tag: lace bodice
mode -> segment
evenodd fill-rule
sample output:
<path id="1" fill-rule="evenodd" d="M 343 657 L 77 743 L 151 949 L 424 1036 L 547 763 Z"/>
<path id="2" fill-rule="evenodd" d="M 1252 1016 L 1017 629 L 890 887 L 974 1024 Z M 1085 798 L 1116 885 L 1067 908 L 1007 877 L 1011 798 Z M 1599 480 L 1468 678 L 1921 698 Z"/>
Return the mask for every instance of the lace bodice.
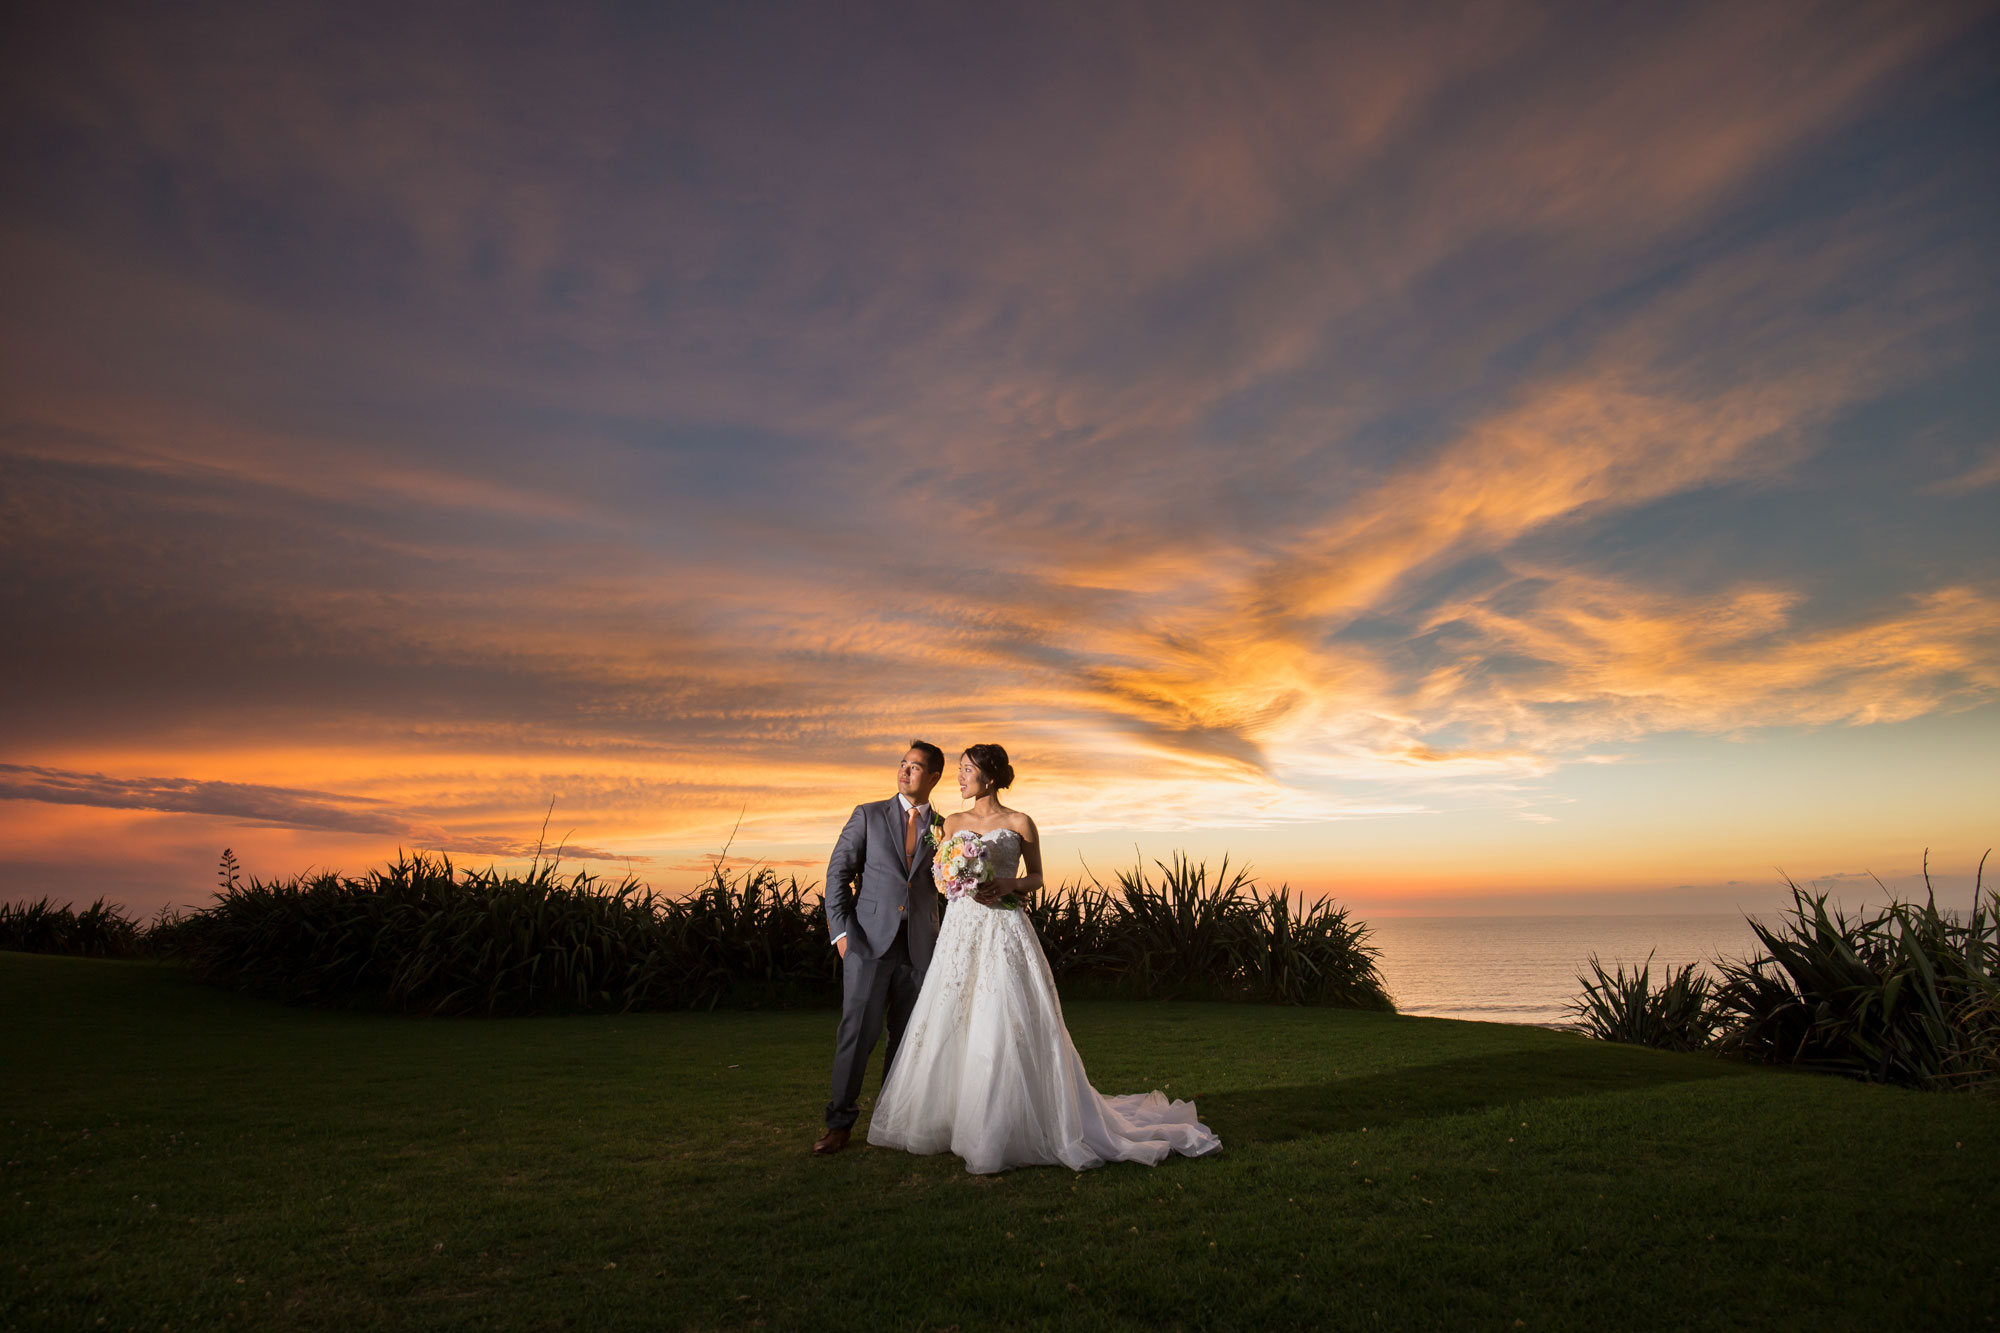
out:
<path id="1" fill-rule="evenodd" d="M 991 846 L 991 877 L 998 879 L 1012 878 L 1017 876 L 1022 853 L 1022 841 L 1020 835 L 1012 829 L 1003 828 L 975 834 Z"/>

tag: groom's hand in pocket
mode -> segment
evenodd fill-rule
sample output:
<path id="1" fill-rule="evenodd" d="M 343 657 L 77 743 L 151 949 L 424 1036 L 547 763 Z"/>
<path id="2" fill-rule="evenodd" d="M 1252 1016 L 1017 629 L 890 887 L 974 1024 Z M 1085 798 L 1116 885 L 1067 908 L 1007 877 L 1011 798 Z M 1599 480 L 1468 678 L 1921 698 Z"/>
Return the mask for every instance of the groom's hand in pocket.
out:
<path id="1" fill-rule="evenodd" d="M 847 950 L 847 937 L 844 935 L 836 941 L 835 946 L 841 959 L 844 960 Z"/>

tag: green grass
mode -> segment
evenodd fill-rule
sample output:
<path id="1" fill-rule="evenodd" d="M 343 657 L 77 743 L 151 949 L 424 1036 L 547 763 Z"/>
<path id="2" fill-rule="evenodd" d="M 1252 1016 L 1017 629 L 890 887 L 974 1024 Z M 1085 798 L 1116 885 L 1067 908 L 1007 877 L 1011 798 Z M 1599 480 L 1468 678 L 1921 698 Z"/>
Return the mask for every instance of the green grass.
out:
<path id="1" fill-rule="evenodd" d="M 832 1160 L 809 1159 L 832 1041 L 832 1012 L 668 1013 L 504 1020 L 436 1020 L 282 1007 L 192 983 L 172 965 L 0 954 L 0 1153 L 0 1326 L 28 1328 L 285 1326 L 870 1327 L 1019 1324 L 1496 1328 L 1989 1327 L 2000 1291 L 2000 1105 L 1984 1097 L 1929 1094 L 1602 1043 L 1547 1031 L 1339 1010 L 1106 1002 L 1071 1004 L 1070 1026 L 1099 1088 L 1193 1096 L 1227 1148 L 1210 1160 L 968 1178 L 956 1161 L 859 1148 Z"/>

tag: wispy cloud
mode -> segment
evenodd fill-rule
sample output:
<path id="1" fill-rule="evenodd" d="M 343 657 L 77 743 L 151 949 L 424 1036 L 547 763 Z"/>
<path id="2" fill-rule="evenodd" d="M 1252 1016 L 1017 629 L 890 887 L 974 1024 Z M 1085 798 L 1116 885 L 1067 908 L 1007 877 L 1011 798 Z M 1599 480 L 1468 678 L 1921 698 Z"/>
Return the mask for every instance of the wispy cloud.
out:
<path id="1" fill-rule="evenodd" d="M 0 764 L 0 800 L 215 816 L 240 822 L 247 826 L 382 835 L 402 840 L 417 849 L 519 858 L 541 851 L 573 860 L 626 860 L 629 854 L 559 842 L 505 840 L 487 836 L 455 834 L 397 813 L 384 801 L 359 796 L 241 783 L 180 778 L 113 778 L 100 773 L 77 773 L 35 766 Z"/>
<path id="2" fill-rule="evenodd" d="M 2000 446 L 1993 446 L 1983 460 L 1975 463 L 1964 471 L 1932 484 L 1924 489 L 1931 494 L 1959 494 L 1981 490 L 2000 482 Z"/>
<path id="3" fill-rule="evenodd" d="M 1995 479 L 1990 419 L 1961 380 L 1990 353 L 1991 229 L 1968 51 L 1993 35 L 1980 5 L 1684 7 L 1558 21 L 1519 6 L 1400 11 L 999 6 L 854 24 L 804 10 L 779 25 L 582 6 L 546 23 L 511 12 L 325 15 L 300 7 L 46 19 L 8 59 L 0 232 L 0 613 L 14 630 L 0 710 L 24 801 L 196 815 L 511 856 L 554 793 L 595 850 L 683 864 L 749 807 L 746 834 L 774 846 L 822 837 L 911 731 L 1013 745 L 1049 826 L 1084 832 L 1440 820 L 1471 802 L 1536 821 L 1522 789 L 1665 732 L 1876 724 L 1990 705 L 2000 576 L 1970 509 Z M 1755 525 L 1789 502 L 1854 538 L 1811 562 Z"/>
<path id="4" fill-rule="evenodd" d="M 0 798 L 103 807 L 223 815 L 256 823 L 349 832 L 402 834 L 408 825 L 376 808 L 378 803 L 319 792 L 185 779 L 114 779 L 101 774 L 79 774 L 38 767 L 0 764 Z"/>

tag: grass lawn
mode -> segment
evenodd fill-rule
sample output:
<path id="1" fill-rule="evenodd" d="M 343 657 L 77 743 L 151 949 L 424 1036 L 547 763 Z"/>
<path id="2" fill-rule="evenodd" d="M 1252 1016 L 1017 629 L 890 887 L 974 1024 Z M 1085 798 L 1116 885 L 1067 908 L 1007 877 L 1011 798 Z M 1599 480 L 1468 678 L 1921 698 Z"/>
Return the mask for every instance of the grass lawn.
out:
<path id="1" fill-rule="evenodd" d="M 0 1324 L 7 1327 L 742 1326 L 914 1327 L 1058 1324 L 1249 1328 L 1291 1323 L 1370 1328 L 1991 1327 L 2000 1304 L 2000 1102 L 1888 1089 L 1606 1045 L 1544 1030 L 1343 1012 L 1194 1004 L 1072 1003 L 1071 1028 L 1099 1089 L 1191 1095 L 1227 1145 L 1217 1158 L 1073 1174 L 1057 1167 L 970 1178 L 957 1162 L 859 1147 L 831 1160 L 809 1159 L 832 1046 L 831 1012 L 436 1021 L 287 1009 L 196 986 L 171 966 L 0 954 Z"/>

